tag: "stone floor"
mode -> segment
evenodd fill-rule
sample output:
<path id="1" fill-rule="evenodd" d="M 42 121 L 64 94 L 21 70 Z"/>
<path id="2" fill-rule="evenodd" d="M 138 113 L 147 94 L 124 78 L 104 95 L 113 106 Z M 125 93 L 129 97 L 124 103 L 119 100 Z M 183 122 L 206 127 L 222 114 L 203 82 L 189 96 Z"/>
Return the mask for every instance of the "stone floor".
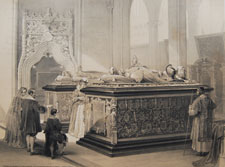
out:
<path id="1" fill-rule="evenodd" d="M 199 159 L 200 157 L 193 155 L 191 151 L 188 149 L 186 156 L 183 156 L 183 150 L 168 151 L 164 152 L 150 153 L 111 158 L 75 144 L 76 138 L 69 136 L 69 142 L 65 150 L 65 154 L 62 158 L 58 158 L 53 160 L 40 154 L 31 156 L 27 153 L 25 149 L 18 149 L 12 148 L 7 145 L 0 140 L 0 166 L 45 166 L 70 167 L 68 166 L 87 167 L 137 167 L 135 166 L 147 167 L 192 167 L 191 163 L 195 160 Z M 43 133 L 38 134 L 36 142 L 43 146 L 44 138 Z M 4 134 L 4 130 L 0 128 L 0 135 L 2 140 Z M 42 149 L 37 147 L 36 147 L 36 149 Z"/>
<path id="2" fill-rule="evenodd" d="M 193 155 L 190 154 L 190 149 L 184 157 L 183 155 L 183 150 L 168 151 L 164 152 L 150 153 L 143 154 L 118 157 L 111 158 L 95 152 L 86 148 L 76 145 L 72 145 L 68 144 L 68 150 L 67 148 L 68 154 L 65 156 L 85 166 L 96 167 L 150 167 L 192 167 L 192 161 L 194 161 L 200 159 L 200 157 Z M 73 150 L 74 150 L 74 154 L 70 154 L 73 152 L 69 152 Z"/>
<path id="3" fill-rule="evenodd" d="M 175 150 L 160 152 L 139 154 L 137 155 L 133 155 L 118 157 L 111 158 L 76 144 L 75 142 L 77 139 L 69 135 L 69 142 L 65 150 L 65 154 L 63 157 L 52 160 L 48 157 L 46 157 L 40 153 L 43 149 L 44 139 L 44 133 L 38 133 L 36 143 L 38 144 L 36 148 L 40 154 L 31 156 L 27 153 L 25 149 L 17 149 L 9 147 L 6 143 L 1 141 L 4 135 L 4 129 L 0 128 L 0 167 L 8 167 L 12 166 L 17 167 L 31 167 L 29 166 L 38 167 L 47 167 L 51 166 L 60 167 L 69 167 L 73 166 L 80 167 L 192 167 L 192 162 L 197 160 L 201 158 L 189 149 L 186 152 L 183 156 L 183 150 Z M 221 162 L 219 167 L 225 167 L 225 159 L 220 159 Z"/>

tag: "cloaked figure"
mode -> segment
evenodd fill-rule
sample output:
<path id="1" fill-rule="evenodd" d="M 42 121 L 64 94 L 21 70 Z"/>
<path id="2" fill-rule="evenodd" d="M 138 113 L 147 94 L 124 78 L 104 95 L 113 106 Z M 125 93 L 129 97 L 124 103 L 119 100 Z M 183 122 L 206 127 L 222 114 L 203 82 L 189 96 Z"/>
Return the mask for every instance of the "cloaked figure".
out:
<path id="1" fill-rule="evenodd" d="M 197 90 L 197 94 L 199 95 L 189 107 L 189 116 L 193 116 L 192 129 L 191 134 L 192 144 L 192 148 L 195 152 L 196 151 L 202 155 L 206 155 L 209 151 L 211 146 L 212 138 L 212 131 L 213 115 L 213 111 L 216 107 L 216 105 L 212 100 L 206 93 L 205 95 L 205 90 L 202 86 Z"/>
<path id="2" fill-rule="evenodd" d="M 18 148 L 24 148 L 26 145 L 25 136 L 23 132 L 20 129 L 22 110 L 22 102 L 25 96 L 26 96 L 27 90 L 25 87 L 21 87 L 18 91 L 16 96 L 13 99 L 6 116 L 6 130 L 5 134 L 4 141 L 8 143 L 8 145 Z"/>
<path id="3" fill-rule="evenodd" d="M 41 132 L 42 130 L 40 122 L 40 112 L 44 112 L 44 108 L 40 106 L 38 102 L 35 99 L 36 96 L 35 91 L 34 89 L 29 89 L 28 91 L 28 95 L 24 98 L 21 105 L 22 107 L 22 119 L 21 123 L 20 128 L 26 136 L 27 151 L 30 152 L 30 155 L 33 155 L 34 151 L 34 146 L 35 138 L 38 132 Z"/>

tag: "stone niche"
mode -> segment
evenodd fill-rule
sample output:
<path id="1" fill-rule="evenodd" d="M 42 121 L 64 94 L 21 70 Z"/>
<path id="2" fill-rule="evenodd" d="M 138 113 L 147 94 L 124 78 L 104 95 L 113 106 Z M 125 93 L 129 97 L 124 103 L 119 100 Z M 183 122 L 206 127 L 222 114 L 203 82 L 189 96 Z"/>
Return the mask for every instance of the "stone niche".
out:
<path id="1" fill-rule="evenodd" d="M 196 36 L 196 43 L 199 56 L 199 58 L 194 64 L 190 66 L 190 76 L 192 80 L 196 80 L 198 82 L 202 84 L 209 85 L 209 86 L 214 88 L 214 91 L 212 91 L 211 96 L 216 103 L 217 104 L 216 113 L 220 114 L 225 113 L 224 109 L 225 99 L 225 88 L 224 90 L 225 82 L 225 62 L 224 37 L 224 33 L 220 33 L 218 34 L 204 35 L 200 36 Z"/>
<path id="2" fill-rule="evenodd" d="M 25 10 L 23 14 L 22 27 L 22 53 L 21 57 L 19 61 L 18 70 L 18 87 L 23 86 L 29 88 L 33 86 L 32 75 L 32 69 L 36 67 L 36 65 L 41 63 L 43 57 L 48 57 L 53 58 L 56 64 L 60 65 L 63 69 L 72 73 L 73 74 L 76 66 L 76 62 L 74 58 L 73 47 L 74 34 L 73 31 L 74 30 L 73 25 L 74 18 L 72 10 L 68 10 L 60 13 L 48 8 L 47 11 L 39 10 Z M 36 73 L 41 76 L 46 74 L 40 73 Z M 56 75 L 53 72 L 52 75 Z M 55 71 L 60 71 L 59 69 Z M 47 77 L 52 77 L 51 75 Z"/>

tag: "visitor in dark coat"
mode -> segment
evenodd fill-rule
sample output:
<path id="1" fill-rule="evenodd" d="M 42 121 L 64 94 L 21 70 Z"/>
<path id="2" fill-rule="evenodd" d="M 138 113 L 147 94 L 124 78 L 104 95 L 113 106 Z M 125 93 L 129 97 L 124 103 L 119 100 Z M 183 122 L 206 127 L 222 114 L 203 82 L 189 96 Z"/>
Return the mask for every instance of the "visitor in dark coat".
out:
<path id="1" fill-rule="evenodd" d="M 25 133 L 26 137 L 27 147 L 27 151 L 30 152 L 30 155 L 33 155 L 34 149 L 34 145 L 35 137 L 39 131 L 40 133 L 42 129 L 41 127 L 40 120 L 40 106 L 38 103 L 35 99 L 35 91 L 34 89 L 30 89 L 28 92 L 28 94 L 24 99 L 21 105 L 22 107 L 22 119 L 20 129 Z"/>

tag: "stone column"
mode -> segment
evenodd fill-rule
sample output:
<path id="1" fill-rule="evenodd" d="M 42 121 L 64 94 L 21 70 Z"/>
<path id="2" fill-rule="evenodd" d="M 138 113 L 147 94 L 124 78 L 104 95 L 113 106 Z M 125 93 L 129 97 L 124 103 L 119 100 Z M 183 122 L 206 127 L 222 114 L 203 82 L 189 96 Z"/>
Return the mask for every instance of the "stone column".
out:
<path id="1" fill-rule="evenodd" d="M 114 0 L 108 0 L 107 3 L 107 7 L 109 15 L 109 19 L 108 17 L 109 21 L 109 56 L 111 59 L 111 66 L 114 66 L 114 62 L 113 51 L 113 43 L 114 45 L 113 40 L 113 21 L 114 5 Z"/>
<path id="2" fill-rule="evenodd" d="M 123 41 L 122 56 L 122 62 L 121 66 L 126 69 L 129 67 L 130 67 L 130 12 L 131 4 L 131 0 L 123 0 L 123 6 L 122 11 L 123 15 L 122 22 L 122 30 L 123 34 L 122 37 Z"/>
<path id="3" fill-rule="evenodd" d="M 149 14 L 149 51 L 148 62 L 148 66 L 152 69 L 156 69 L 160 70 L 160 66 L 161 62 L 160 61 L 159 48 L 158 35 L 159 19 L 159 15 L 160 9 L 162 2 L 162 0 L 154 0 L 148 1 L 150 0 L 144 0 L 145 3 Z"/>
<path id="4" fill-rule="evenodd" d="M 17 75 L 17 45 L 18 37 L 17 39 L 18 27 L 18 16 L 19 4 L 18 0 L 13 0 L 13 9 L 12 28 L 13 32 L 12 37 L 12 42 L 13 46 L 12 53 L 12 69 L 13 67 L 12 72 L 12 98 L 15 95 L 18 88 L 17 81 L 18 80 Z"/>
<path id="5" fill-rule="evenodd" d="M 187 50 L 186 27 L 186 0 L 170 0 L 168 1 L 168 5 L 169 29 L 169 63 L 173 64 L 175 66 L 181 65 L 186 67 L 187 63 Z"/>
<path id="6" fill-rule="evenodd" d="M 122 1 L 118 0 L 114 0 L 114 4 L 113 21 L 113 54 L 113 58 L 114 62 L 113 66 L 114 66 L 119 69 L 121 68 L 122 60 L 121 62 L 122 52 L 122 42 L 123 44 L 122 37 L 122 31 L 121 27 L 122 21 Z"/>
<path id="7" fill-rule="evenodd" d="M 113 60 L 114 64 L 113 65 L 119 69 L 123 68 L 124 69 L 128 68 L 130 65 L 130 14 L 131 0 L 114 0 L 113 20 Z"/>
<path id="8" fill-rule="evenodd" d="M 187 35 L 187 64 L 189 65 L 194 64 L 194 63 L 199 57 L 198 53 L 197 52 L 195 38 L 193 38 L 197 35 L 199 35 L 198 32 L 198 22 L 199 8 L 202 2 L 202 0 L 190 0 L 186 2 L 187 14 L 187 28 L 188 26 Z"/>
<path id="9" fill-rule="evenodd" d="M 76 67 L 77 69 L 75 70 L 78 70 L 79 66 L 83 65 L 82 64 L 82 10 L 83 12 L 82 7 L 82 0 L 76 0 L 75 3 L 75 8 L 74 15 L 75 13 L 74 28 L 74 55 L 73 55 L 75 58 L 75 62 L 78 67 Z"/>
<path id="10" fill-rule="evenodd" d="M 149 52 L 150 54 L 148 58 L 148 64 L 151 69 L 158 69 L 158 68 L 160 64 L 159 60 L 157 59 L 159 59 L 158 50 L 159 45 L 158 44 L 158 19 L 154 18 L 150 18 L 149 31 Z"/>

